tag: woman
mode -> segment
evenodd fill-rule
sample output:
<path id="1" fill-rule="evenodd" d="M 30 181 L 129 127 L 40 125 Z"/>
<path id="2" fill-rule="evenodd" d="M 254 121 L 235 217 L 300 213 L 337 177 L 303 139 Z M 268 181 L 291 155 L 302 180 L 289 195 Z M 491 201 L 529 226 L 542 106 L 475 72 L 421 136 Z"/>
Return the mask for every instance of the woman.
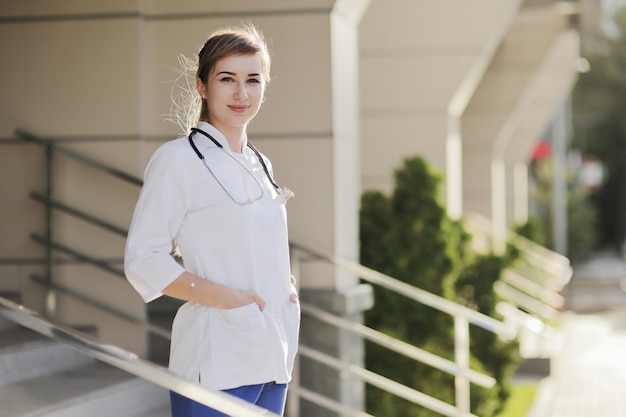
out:
<path id="1" fill-rule="evenodd" d="M 269 79 L 270 59 L 265 40 L 253 26 L 221 30 L 212 34 L 199 52 L 196 83 L 200 113 L 198 124 L 189 135 L 163 144 L 154 154 L 146 169 L 143 187 L 133 216 L 126 247 L 125 268 L 128 279 L 146 302 L 165 295 L 188 301 L 178 311 L 173 324 L 169 367 L 175 374 L 211 389 L 225 391 L 282 415 L 296 350 L 299 321 L 299 303 L 290 270 L 285 203 L 292 193 L 278 186 L 273 179 L 270 162 L 248 142 L 247 127 L 260 108 Z M 224 415 L 178 394 L 171 392 L 172 416 L 220 416 Z M 172 241 L 183 260 L 183 266 L 172 257 Z"/>

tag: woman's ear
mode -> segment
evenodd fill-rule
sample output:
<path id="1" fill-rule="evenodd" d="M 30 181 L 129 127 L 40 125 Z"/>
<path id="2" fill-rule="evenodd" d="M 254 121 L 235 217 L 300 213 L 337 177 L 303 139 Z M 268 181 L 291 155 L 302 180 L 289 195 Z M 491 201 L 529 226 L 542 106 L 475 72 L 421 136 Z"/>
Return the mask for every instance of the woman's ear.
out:
<path id="1" fill-rule="evenodd" d="M 197 90 L 202 99 L 206 99 L 206 86 L 198 76 L 196 79 L 196 84 Z"/>

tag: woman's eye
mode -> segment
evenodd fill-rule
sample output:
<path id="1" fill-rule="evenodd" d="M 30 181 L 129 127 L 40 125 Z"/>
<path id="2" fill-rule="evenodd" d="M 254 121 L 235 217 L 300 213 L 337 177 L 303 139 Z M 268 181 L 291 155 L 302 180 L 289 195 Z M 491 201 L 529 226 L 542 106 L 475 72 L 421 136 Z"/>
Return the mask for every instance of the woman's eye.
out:
<path id="1" fill-rule="evenodd" d="M 220 80 L 223 82 L 232 82 L 234 81 L 232 77 L 225 77 Z"/>
<path id="2" fill-rule="evenodd" d="M 254 78 L 253 79 L 249 79 L 248 82 L 249 83 L 258 83 L 262 82 L 258 79 Z"/>

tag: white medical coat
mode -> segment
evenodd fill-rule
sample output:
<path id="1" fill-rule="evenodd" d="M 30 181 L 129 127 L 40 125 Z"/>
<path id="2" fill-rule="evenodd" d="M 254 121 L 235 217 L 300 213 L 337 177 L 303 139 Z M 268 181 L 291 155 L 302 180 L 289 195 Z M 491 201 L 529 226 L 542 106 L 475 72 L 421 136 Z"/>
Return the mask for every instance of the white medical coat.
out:
<path id="1" fill-rule="evenodd" d="M 125 254 L 125 269 L 128 280 L 147 303 L 160 296 L 162 290 L 183 273 L 185 269 L 199 276 L 237 289 L 255 291 L 267 302 L 264 312 L 255 304 L 227 310 L 187 302 L 179 309 L 173 324 L 169 369 L 176 374 L 211 389 L 218 390 L 268 382 L 287 383 L 290 379 L 296 352 L 300 315 L 299 304 L 290 303 L 291 279 L 285 205 L 278 198 L 254 152 L 245 145 L 243 155 L 231 152 L 225 137 L 209 123 L 201 122 L 198 127 L 207 132 L 222 144 L 222 150 L 202 134 L 195 134 L 192 139 L 219 180 L 221 185 L 200 160 L 185 137 L 165 143 L 155 152 L 146 169 L 143 185 L 130 227 Z M 184 268 L 171 256 L 172 240 L 176 242 L 184 263 Z M 251 204 L 237 204 L 233 198 L 239 202 L 260 196 L 261 189 L 250 173 L 262 184 L 262 198 Z M 232 198 L 223 190 L 222 185 L 232 194 Z"/>

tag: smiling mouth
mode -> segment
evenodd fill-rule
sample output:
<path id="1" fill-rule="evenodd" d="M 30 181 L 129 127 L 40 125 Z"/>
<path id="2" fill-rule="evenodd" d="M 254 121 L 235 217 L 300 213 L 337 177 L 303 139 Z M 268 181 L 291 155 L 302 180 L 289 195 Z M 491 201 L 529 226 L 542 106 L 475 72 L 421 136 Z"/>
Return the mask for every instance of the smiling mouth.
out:
<path id="1" fill-rule="evenodd" d="M 249 107 L 250 106 L 229 106 L 230 109 L 236 112 L 241 113 L 245 112 Z"/>

